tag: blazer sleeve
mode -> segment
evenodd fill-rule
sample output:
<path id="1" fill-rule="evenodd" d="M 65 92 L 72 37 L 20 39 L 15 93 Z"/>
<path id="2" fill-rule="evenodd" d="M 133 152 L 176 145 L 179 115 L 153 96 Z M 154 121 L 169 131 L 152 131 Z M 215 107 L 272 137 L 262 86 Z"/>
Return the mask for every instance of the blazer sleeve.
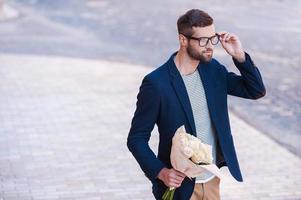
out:
<path id="1" fill-rule="evenodd" d="M 249 54 L 245 53 L 246 60 L 242 63 L 239 63 L 236 59 L 232 58 L 235 65 L 238 69 L 239 70 L 241 75 L 238 75 L 232 72 L 228 72 L 226 68 L 223 66 L 224 69 L 226 74 L 227 88 L 227 93 L 230 95 L 236 96 L 249 99 L 257 99 L 263 97 L 266 93 L 265 87 L 260 73 L 258 69 L 254 64 Z"/>
<path id="2" fill-rule="evenodd" d="M 127 140 L 127 145 L 129 149 L 139 164 L 141 168 L 147 177 L 152 181 L 157 178 L 158 174 L 165 165 L 158 159 L 154 153 L 150 148 L 148 143 L 153 129 L 157 121 L 158 116 L 160 109 L 160 93 L 158 88 L 155 84 L 151 82 L 147 76 L 143 80 L 137 97 L 136 110 L 134 116 L 132 120 L 131 126 Z"/>

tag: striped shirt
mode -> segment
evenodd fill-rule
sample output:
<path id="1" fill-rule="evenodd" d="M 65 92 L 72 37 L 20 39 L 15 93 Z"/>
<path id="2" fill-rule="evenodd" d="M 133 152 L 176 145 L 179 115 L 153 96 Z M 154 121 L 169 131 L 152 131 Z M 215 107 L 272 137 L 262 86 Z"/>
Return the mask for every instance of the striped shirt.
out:
<path id="1" fill-rule="evenodd" d="M 212 150 L 213 162 L 214 164 L 216 161 L 216 134 L 212 123 L 210 117 L 206 97 L 203 85 L 201 79 L 200 75 L 197 69 L 194 72 L 188 75 L 182 75 L 183 80 L 187 91 L 192 109 L 194 121 L 195 122 L 196 130 L 197 137 L 204 143 L 208 144 L 212 146 Z M 196 183 L 204 183 L 209 181 L 215 177 L 211 172 L 207 172 L 202 173 L 200 177 L 196 177 Z"/>

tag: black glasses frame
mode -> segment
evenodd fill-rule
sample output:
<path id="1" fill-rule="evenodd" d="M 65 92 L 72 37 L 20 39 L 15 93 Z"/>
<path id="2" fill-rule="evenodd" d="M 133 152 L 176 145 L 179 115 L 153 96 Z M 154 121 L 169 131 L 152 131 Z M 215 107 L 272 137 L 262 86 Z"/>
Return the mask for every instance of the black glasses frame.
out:
<path id="1" fill-rule="evenodd" d="M 210 37 L 202 37 L 198 38 L 191 36 L 183 35 L 187 38 L 190 39 L 197 40 L 199 41 L 199 45 L 200 47 L 204 47 L 208 45 L 209 39 L 212 45 L 217 45 L 219 43 L 220 39 L 220 35 L 216 33 L 214 36 Z M 200 41 L 203 39 L 207 39 L 206 43 L 204 44 L 206 45 L 201 45 Z M 217 37 L 218 39 L 216 43 L 213 43 L 212 39 L 214 38 Z"/>

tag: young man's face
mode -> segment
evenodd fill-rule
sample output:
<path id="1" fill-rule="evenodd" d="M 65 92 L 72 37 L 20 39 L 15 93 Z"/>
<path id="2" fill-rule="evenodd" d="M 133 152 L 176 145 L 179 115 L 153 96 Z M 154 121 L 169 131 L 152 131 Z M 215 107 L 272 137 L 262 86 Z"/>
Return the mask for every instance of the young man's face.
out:
<path id="1" fill-rule="evenodd" d="M 190 39 L 188 41 L 188 45 L 186 49 L 189 56 L 193 59 L 198 60 L 201 62 L 210 62 L 212 58 L 213 54 L 213 46 L 211 43 L 211 41 L 208 41 L 207 45 L 203 47 L 200 46 L 200 42 L 198 40 Z M 212 25 L 204 27 L 193 27 L 193 33 L 195 33 L 191 36 L 197 38 L 204 37 L 209 37 L 209 38 L 215 35 L 216 34 L 214 25 L 212 23 Z"/>

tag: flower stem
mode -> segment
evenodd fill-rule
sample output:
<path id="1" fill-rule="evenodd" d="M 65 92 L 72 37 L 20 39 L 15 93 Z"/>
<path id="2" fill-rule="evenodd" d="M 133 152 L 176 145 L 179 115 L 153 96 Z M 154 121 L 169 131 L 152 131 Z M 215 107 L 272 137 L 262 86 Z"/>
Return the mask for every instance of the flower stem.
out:
<path id="1" fill-rule="evenodd" d="M 162 200 L 173 200 L 174 195 L 175 191 L 175 188 L 167 188 L 165 192 L 162 197 Z"/>

